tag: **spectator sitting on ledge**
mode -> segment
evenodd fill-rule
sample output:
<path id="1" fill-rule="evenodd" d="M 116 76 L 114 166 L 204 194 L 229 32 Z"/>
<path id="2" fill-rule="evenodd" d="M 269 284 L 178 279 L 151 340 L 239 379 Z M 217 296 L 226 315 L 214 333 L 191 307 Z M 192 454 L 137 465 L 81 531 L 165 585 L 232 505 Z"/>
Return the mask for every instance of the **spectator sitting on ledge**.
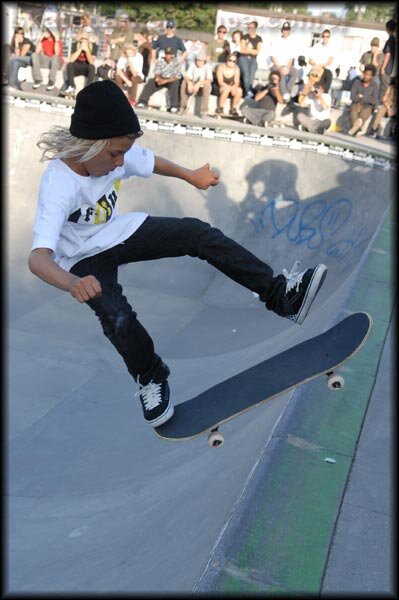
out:
<path id="1" fill-rule="evenodd" d="M 306 94 L 301 103 L 301 106 L 309 106 L 309 114 L 305 114 L 304 112 L 298 112 L 295 117 L 295 119 L 304 130 L 314 133 L 322 134 L 330 127 L 331 123 L 330 115 L 331 111 L 331 96 L 327 93 L 325 93 L 324 88 L 321 82 L 316 82 L 314 85 L 312 90 Z"/>
<path id="2" fill-rule="evenodd" d="M 154 68 L 154 77 L 149 79 L 146 83 L 142 91 L 138 100 L 137 108 L 146 108 L 150 97 L 157 91 L 163 88 L 167 88 L 169 96 L 170 108 L 170 112 L 175 113 L 179 110 L 179 92 L 182 75 L 182 66 L 178 58 L 174 56 L 173 47 L 166 48 L 164 56 L 158 59 Z"/>
<path id="3" fill-rule="evenodd" d="M 374 79 L 376 72 L 376 67 L 371 64 L 366 65 L 361 79 L 354 79 L 351 89 L 351 96 L 352 103 L 350 107 L 350 119 L 352 127 L 348 132 L 349 135 L 354 136 L 359 133 L 364 124 L 371 115 L 378 103 L 379 91 L 379 87 L 377 83 Z"/>

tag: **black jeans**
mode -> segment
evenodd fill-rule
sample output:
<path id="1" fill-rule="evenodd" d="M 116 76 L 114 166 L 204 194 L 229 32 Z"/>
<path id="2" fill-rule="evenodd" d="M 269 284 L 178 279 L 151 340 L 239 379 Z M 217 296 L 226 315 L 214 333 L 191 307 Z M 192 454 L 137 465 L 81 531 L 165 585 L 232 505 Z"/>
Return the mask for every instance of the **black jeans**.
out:
<path id="1" fill-rule="evenodd" d="M 87 79 L 86 86 L 94 81 L 95 73 L 95 65 L 84 62 L 75 61 L 67 64 L 66 75 L 66 82 L 68 86 L 74 87 L 74 77 L 84 75 Z"/>
<path id="2" fill-rule="evenodd" d="M 181 80 L 179 79 L 172 82 L 159 85 L 156 84 L 155 79 L 149 79 L 146 83 L 142 91 L 138 100 L 138 103 L 142 102 L 148 104 L 150 98 L 154 93 L 163 88 L 167 88 L 169 97 L 170 108 L 179 108 L 180 99 L 179 95 Z"/>
<path id="3" fill-rule="evenodd" d="M 148 333 L 138 320 L 136 314 L 123 294 L 122 286 L 117 281 L 119 265 L 135 262 L 187 255 L 205 260 L 233 280 L 259 295 L 261 301 L 265 303 L 267 308 L 284 315 L 286 302 L 285 289 L 286 281 L 283 275 L 274 278 L 272 269 L 243 247 L 226 236 L 219 230 L 197 219 L 191 218 L 148 217 L 135 233 L 122 243 L 110 249 L 80 261 L 69 270 L 80 277 L 93 275 L 100 281 L 102 288 L 102 296 L 87 303 L 99 319 L 105 335 L 115 347 L 124 360 L 130 374 L 144 386 L 151 381 L 158 383 L 168 378 L 169 368 L 155 352 L 153 341 Z"/>

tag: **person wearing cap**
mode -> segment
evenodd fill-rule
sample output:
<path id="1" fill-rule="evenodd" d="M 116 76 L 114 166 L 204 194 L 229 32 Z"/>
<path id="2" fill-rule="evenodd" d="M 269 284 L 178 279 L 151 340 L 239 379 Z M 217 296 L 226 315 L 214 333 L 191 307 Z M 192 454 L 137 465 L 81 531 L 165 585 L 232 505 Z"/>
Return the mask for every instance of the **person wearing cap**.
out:
<path id="1" fill-rule="evenodd" d="M 178 59 L 181 64 L 183 64 L 186 58 L 188 52 L 182 39 L 176 35 L 176 25 L 174 19 L 167 19 L 165 26 L 165 33 L 152 41 L 152 51 L 151 62 L 153 64 L 164 55 L 167 48 L 172 48 L 174 54 Z"/>
<path id="2" fill-rule="evenodd" d="M 169 111 L 173 113 L 178 112 L 180 104 L 179 97 L 179 91 L 182 78 L 182 66 L 178 58 L 174 56 L 174 52 L 172 47 L 167 47 L 163 56 L 157 60 L 155 65 L 152 78 L 148 79 L 138 99 L 137 108 L 146 108 L 150 98 L 155 92 L 167 87 L 169 99 Z"/>
<path id="3" fill-rule="evenodd" d="M 211 92 L 211 87 L 213 78 L 212 67 L 206 61 L 206 51 L 203 49 L 200 53 L 195 56 L 195 61 L 189 65 L 184 75 L 180 89 L 180 114 L 184 114 L 188 103 L 189 97 L 201 96 L 201 102 L 200 115 L 205 118 L 208 113 L 209 100 Z"/>
<path id="4" fill-rule="evenodd" d="M 360 72 L 363 73 L 364 69 L 367 64 L 373 64 L 376 68 L 376 74 L 374 79 L 380 87 L 380 83 L 379 74 L 383 63 L 384 57 L 383 53 L 380 48 L 380 41 L 378 37 L 373 37 L 370 43 L 370 50 L 363 53 L 360 59 L 359 68 Z"/>
<path id="5" fill-rule="evenodd" d="M 273 70 L 276 69 L 281 73 L 281 80 L 280 85 L 284 100 L 289 103 L 291 95 L 297 76 L 297 72 L 294 66 L 294 60 L 297 53 L 294 40 L 291 36 L 291 24 L 287 21 L 282 24 L 281 31 L 281 36 L 272 43 L 271 58 L 273 65 Z"/>
<path id="6" fill-rule="evenodd" d="M 119 18 L 118 27 L 114 29 L 110 37 L 110 54 L 109 58 L 116 62 L 122 56 L 123 50 L 123 46 L 128 43 L 134 43 L 134 34 L 133 30 L 129 28 L 129 17 L 126 15 L 121 15 Z"/>
<path id="7" fill-rule="evenodd" d="M 245 98 L 252 98 L 253 94 L 251 90 L 256 71 L 258 66 L 257 57 L 262 47 L 263 40 L 262 37 L 257 34 L 257 29 L 258 25 L 257 21 L 252 21 L 248 23 L 248 33 L 244 34 L 241 39 L 241 46 L 238 63 L 240 69 L 243 88 Z"/>
<path id="8" fill-rule="evenodd" d="M 131 376 L 139 385 L 139 393 L 145 420 L 152 427 L 160 426 L 174 415 L 168 381 L 170 368 L 156 352 L 152 338 L 137 318 L 137 314 L 129 303 L 118 280 L 118 267 L 124 264 L 170 257 L 191 256 L 204 260 L 239 284 L 256 293 L 268 309 L 299 324 L 303 322 L 326 276 L 326 267 L 321 264 L 302 273 L 285 273 L 275 276 L 271 268 L 242 246 L 226 236 L 219 230 L 196 218 L 153 217 L 144 212 L 118 213 L 117 204 L 121 180 L 135 176 L 147 178 L 154 174 L 177 178 L 201 190 L 217 185 L 220 178 L 208 163 L 196 169 L 187 168 L 156 155 L 152 151 L 134 143 L 142 134 L 139 121 L 127 98 L 114 82 L 106 80 L 92 83 L 78 93 L 69 128 L 57 126 L 42 134 L 37 146 L 42 150 L 42 160 L 50 160 L 41 177 L 31 250 L 28 261 L 30 271 L 45 282 L 70 294 L 77 302 L 87 304 L 99 320 L 105 337 L 111 342 L 123 360 Z"/>
<path id="9" fill-rule="evenodd" d="M 321 35 L 321 42 L 316 43 L 311 49 L 309 55 L 309 63 L 311 67 L 320 66 L 324 69 L 324 82 L 323 80 L 324 93 L 328 93 L 330 88 L 333 76 L 332 72 L 330 68 L 333 63 L 335 51 L 334 50 L 331 41 L 331 31 L 328 29 L 324 29 Z"/>
<path id="10" fill-rule="evenodd" d="M 46 91 L 54 90 L 57 71 L 62 67 L 62 41 L 55 24 L 49 24 L 45 28 L 36 45 L 35 51 L 32 55 L 32 70 L 34 82 L 32 88 L 36 89 L 40 87 L 42 83 L 42 74 L 41 67 L 50 68 L 49 77 Z"/>
<path id="11" fill-rule="evenodd" d="M 60 91 L 60 96 L 71 95 L 75 93 L 74 77 L 82 75 L 86 78 L 86 85 L 93 83 L 95 76 L 95 61 L 97 56 L 98 48 L 97 43 L 90 41 L 90 33 L 91 27 L 85 27 L 90 31 L 85 31 L 80 35 L 79 39 L 72 43 L 71 53 L 66 66 L 65 77 L 65 89 Z"/>

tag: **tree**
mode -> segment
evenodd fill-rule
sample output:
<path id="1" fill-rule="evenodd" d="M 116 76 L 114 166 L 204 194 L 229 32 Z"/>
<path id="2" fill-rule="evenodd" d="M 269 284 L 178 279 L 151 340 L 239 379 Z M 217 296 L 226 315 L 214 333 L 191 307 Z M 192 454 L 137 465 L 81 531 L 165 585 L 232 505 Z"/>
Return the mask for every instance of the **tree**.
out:
<path id="1" fill-rule="evenodd" d="M 360 20 L 369 23 L 384 23 L 391 19 L 396 18 L 396 7 L 394 3 L 371 3 L 359 2 L 357 3 L 346 3 L 345 6 L 347 10 L 346 20 Z"/>

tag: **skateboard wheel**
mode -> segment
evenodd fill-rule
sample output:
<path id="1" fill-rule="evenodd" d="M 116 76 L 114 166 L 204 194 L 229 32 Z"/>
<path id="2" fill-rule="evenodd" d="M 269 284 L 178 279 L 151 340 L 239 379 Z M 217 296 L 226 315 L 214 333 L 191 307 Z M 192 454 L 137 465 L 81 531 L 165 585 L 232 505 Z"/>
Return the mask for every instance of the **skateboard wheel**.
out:
<path id="1" fill-rule="evenodd" d="M 342 389 L 344 386 L 345 382 L 344 378 L 340 375 L 332 373 L 328 376 L 327 380 L 327 384 L 330 390 L 336 391 Z"/>
<path id="2" fill-rule="evenodd" d="M 222 446 L 224 443 L 224 439 L 223 435 L 216 431 L 212 431 L 209 435 L 208 438 L 208 442 L 211 447 L 214 448 Z"/>

